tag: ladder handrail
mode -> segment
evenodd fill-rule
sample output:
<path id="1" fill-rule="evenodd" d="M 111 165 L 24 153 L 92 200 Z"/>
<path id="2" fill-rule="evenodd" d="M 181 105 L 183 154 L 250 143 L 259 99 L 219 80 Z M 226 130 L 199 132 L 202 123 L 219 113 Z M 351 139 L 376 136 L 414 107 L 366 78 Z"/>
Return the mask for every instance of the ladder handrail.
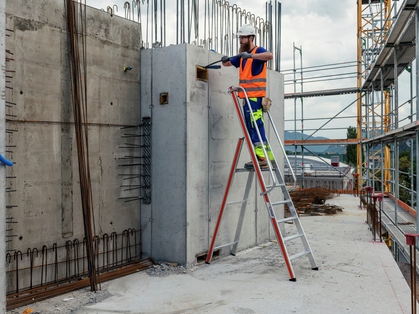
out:
<path id="1" fill-rule="evenodd" d="M 251 108 L 249 99 L 248 98 L 247 94 L 244 88 L 240 86 L 234 87 L 232 85 L 228 91 L 229 93 L 233 93 L 233 94 L 237 101 L 237 93 L 240 90 L 244 93 L 246 101 L 249 107 L 250 108 Z M 264 146 L 265 146 L 260 134 L 259 129 L 256 124 L 256 120 L 255 118 L 252 110 L 250 110 L 251 115 L 253 120 L 255 124 L 255 129 L 257 132 L 258 137 L 262 147 L 263 152 L 265 156 L 268 156 Z M 267 194 L 269 193 L 275 188 L 276 182 L 271 163 L 269 159 L 270 158 L 266 158 L 268 161 L 268 165 L 270 174 L 273 181 L 273 184 L 272 188 L 261 194 Z M 244 114 L 242 106 L 239 106 L 242 117 L 244 117 Z M 246 128 L 246 132 L 248 132 L 247 130 Z"/>
<path id="2" fill-rule="evenodd" d="M 288 166 L 288 169 L 290 169 L 294 182 L 293 186 L 290 188 L 286 190 L 290 191 L 293 190 L 296 186 L 297 181 L 296 176 L 293 170 L 283 145 L 281 140 L 274 123 L 271 115 L 269 111 L 268 110 L 267 114 L 270 120 L 271 124 L 273 128 L 278 141 L 279 142 L 283 153 Z"/>
<path id="3" fill-rule="evenodd" d="M 267 113 L 270 121 L 273 128 L 278 141 L 281 147 L 282 151 L 292 175 L 294 183 L 292 187 L 286 190 L 291 191 L 296 187 L 297 181 L 296 176 L 292 168 L 289 160 L 287 156 L 283 145 L 280 137 L 278 133 L 275 125 L 269 111 Z M 246 92 L 244 88 L 240 86 L 235 87 L 231 87 L 228 92 L 230 93 L 234 92 L 238 92 L 239 90 L 243 91 L 247 103 L 250 109 L 250 103 Z M 269 193 L 274 189 L 276 184 L 271 162 L 269 158 L 266 159 L 269 160 L 268 165 L 269 169 L 273 182 L 272 188 L 264 193 Z M 258 128 L 255 128 L 257 132 L 259 140 L 262 144 L 263 142 Z M 263 144 L 262 146 L 263 151 L 266 157 L 268 155 Z M 254 115 L 252 109 L 250 111 L 253 121 L 255 121 Z M 244 116 L 243 110 L 240 106 L 242 116 Z M 236 97 L 237 99 L 237 95 L 233 95 Z M 256 122 L 255 123 L 256 126 Z"/>

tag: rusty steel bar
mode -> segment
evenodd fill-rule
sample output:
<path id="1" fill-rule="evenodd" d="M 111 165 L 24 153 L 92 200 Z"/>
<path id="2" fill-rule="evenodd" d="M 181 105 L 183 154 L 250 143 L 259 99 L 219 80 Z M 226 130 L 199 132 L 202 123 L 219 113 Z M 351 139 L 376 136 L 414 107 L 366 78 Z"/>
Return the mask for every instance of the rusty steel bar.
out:
<path id="1" fill-rule="evenodd" d="M 14 258 L 12 264 L 11 253 L 7 254 L 6 260 L 9 264 L 9 270 L 11 265 L 15 264 L 15 268 L 6 272 L 7 276 L 16 276 L 16 287 L 11 287 L 7 294 L 27 291 L 33 288 L 45 287 L 51 284 L 57 286 L 63 283 L 76 279 L 80 279 L 88 274 L 84 267 L 80 271 L 80 258 L 85 265 L 86 255 L 86 240 L 84 239 L 83 244 L 77 239 L 66 241 L 65 245 L 59 247 L 55 242 L 49 250 L 45 244 L 42 248 L 40 260 L 37 260 L 38 256 L 38 248 L 28 248 L 26 254 L 23 254 L 19 251 L 14 253 Z M 109 238 L 108 234 L 104 234 L 101 238 L 96 236 L 94 239 L 94 244 L 97 255 L 96 257 L 97 269 L 103 272 L 119 268 L 142 258 L 142 253 L 140 248 L 139 252 L 137 246 L 141 246 L 141 241 L 137 242 L 137 237 L 141 237 L 141 232 L 131 228 L 124 230 L 120 237 L 116 232 L 112 234 L 112 247 L 109 246 Z M 19 285 L 19 277 L 25 272 L 29 272 L 30 286 L 21 288 Z M 28 258 L 29 267 L 19 268 L 19 253 L 21 259 Z M 54 262 L 48 263 L 48 251 L 50 250 L 55 254 Z M 58 270 L 65 266 L 65 277 L 58 279 Z M 48 273 L 48 268 L 54 267 L 53 277 L 49 282 Z M 102 247 L 102 251 L 100 251 L 100 241 L 103 241 Z M 100 255 L 102 255 L 102 265 L 100 265 Z M 117 241 L 119 237 L 121 245 L 119 246 Z M 83 250 L 80 256 L 80 246 Z M 110 256 L 112 250 L 112 261 Z M 62 260 L 57 259 L 62 256 Z M 60 254 L 59 250 L 64 252 Z"/>
<path id="2" fill-rule="evenodd" d="M 95 234 L 93 203 L 91 189 L 89 158 L 87 116 L 87 78 L 86 47 L 85 41 L 87 36 L 85 26 L 87 16 L 86 7 L 86 0 L 83 6 L 82 0 L 79 3 L 72 0 L 66 0 L 66 14 L 67 28 L 69 35 L 69 56 L 71 87 L 74 119 L 77 147 L 81 197 L 83 218 L 84 231 L 86 239 L 86 250 L 89 278 L 91 291 L 97 291 L 97 276 L 95 266 L 92 238 Z M 70 255 L 68 251 L 72 244 L 67 244 L 67 256 Z"/>
<path id="3" fill-rule="evenodd" d="M 78 280 L 73 282 L 69 282 L 57 287 L 55 285 L 49 286 L 43 286 L 42 288 L 38 288 L 8 296 L 7 303 L 7 311 L 26 305 L 66 293 L 86 287 L 90 285 L 89 278 Z M 101 282 L 117 278 L 150 268 L 152 266 L 158 264 L 152 258 L 148 258 L 126 266 L 126 267 L 108 272 L 101 275 Z"/>

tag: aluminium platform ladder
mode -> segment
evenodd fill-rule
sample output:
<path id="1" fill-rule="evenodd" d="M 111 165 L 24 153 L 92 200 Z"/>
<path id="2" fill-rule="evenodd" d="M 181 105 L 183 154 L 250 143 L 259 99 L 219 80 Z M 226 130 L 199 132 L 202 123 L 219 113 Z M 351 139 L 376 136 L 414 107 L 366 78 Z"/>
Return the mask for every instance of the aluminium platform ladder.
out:
<path id="1" fill-rule="evenodd" d="M 244 138 L 239 139 L 233 161 L 219 215 L 206 261 L 209 264 L 212 258 L 214 251 L 224 247 L 231 247 L 231 254 L 235 255 L 237 250 L 238 244 L 243 223 L 245 210 L 254 175 L 256 173 L 262 193 L 260 194 L 263 198 L 265 204 L 280 248 L 282 252 L 290 277 L 290 281 L 296 281 L 296 278 L 291 261 L 304 256 L 308 256 L 311 266 L 313 270 L 319 270 L 301 223 L 290 196 L 289 191 L 295 187 L 296 183 L 296 178 L 286 154 L 280 138 L 269 111 L 267 113 L 272 126 L 294 180 L 294 184 L 292 188 L 288 189 L 278 166 L 276 166 L 275 157 L 271 150 L 273 160 L 266 158 L 268 162 L 268 170 L 273 181 L 272 185 L 266 185 L 254 149 L 250 136 L 245 125 L 243 109 L 239 102 L 238 96 L 238 92 L 244 92 L 246 102 L 250 106 L 249 100 L 244 89 L 240 87 L 230 87 L 228 91 L 232 96 L 235 107 L 244 136 Z M 234 242 L 215 247 L 215 242 L 223 213 L 227 205 L 237 204 L 242 203 L 239 221 L 236 231 Z M 227 202 L 228 195 L 233 182 L 234 176 L 236 172 L 248 172 L 249 176 L 246 186 L 243 200 L 231 202 Z M 252 161 L 254 167 L 254 171 L 236 168 L 238 163 L 244 141 L 246 141 Z M 286 242 L 300 238 L 305 250 L 289 257 Z M 287 204 L 292 216 L 277 220 L 273 206 Z M 298 232 L 290 236 L 283 237 L 279 224 L 291 221 L 296 228 Z M 284 195 L 284 201 L 272 202 L 269 193 L 279 187 Z M 261 144 L 263 142 L 259 130 L 255 127 Z M 268 156 L 265 145 L 262 145 L 264 155 Z M 255 121 L 252 110 L 250 110 L 251 118 Z M 271 147 L 267 140 L 267 147 Z"/>

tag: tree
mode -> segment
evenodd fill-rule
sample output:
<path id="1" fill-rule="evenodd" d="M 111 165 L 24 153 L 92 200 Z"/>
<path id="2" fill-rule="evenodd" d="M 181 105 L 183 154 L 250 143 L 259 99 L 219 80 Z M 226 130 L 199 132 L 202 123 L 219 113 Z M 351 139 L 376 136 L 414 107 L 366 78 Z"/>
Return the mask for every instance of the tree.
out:
<path id="1" fill-rule="evenodd" d="M 411 168 L 410 158 L 408 156 L 404 156 L 400 158 L 399 159 L 399 170 L 405 172 L 410 173 L 410 166 Z"/>
<path id="2" fill-rule="evenodd" d="M 347 148 L 346 156 L 346 160 L 349 165 L 354 166 L 356 167 L 357 163 L 357 145 L 348 145 Z M 357 137 L 357 131 L 355 127 L 351 127 L 351 125 L 347 130 L 347 139 L 356 139 Z"/>
<path id="3" fill-rule="evenodd" d="M 401 171 L 399 174 L 399 199 L 401 200 L 410 206 L 412 206 L 410 193 L 407 189 L 411 188 L 411 181 L 410 183 L 411 177 L 411 169 L 410 152 L 400 152 L 399 157 L 399 170 Z"/>

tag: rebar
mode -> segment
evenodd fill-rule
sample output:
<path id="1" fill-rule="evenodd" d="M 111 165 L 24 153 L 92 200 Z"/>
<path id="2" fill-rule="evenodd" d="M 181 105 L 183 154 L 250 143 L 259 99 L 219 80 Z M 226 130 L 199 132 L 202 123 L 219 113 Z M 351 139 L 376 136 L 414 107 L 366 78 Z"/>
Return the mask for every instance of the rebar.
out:
<path id="1" fill-rule="evenodd" d="M 72 84 L 72 97 L 77 146 L 80 184 L 84 230 L 87 241 L 87 252 L 90 286 L 92 291 L 97 291 L 97 282 L 92 238 L 95 234 L 94 217 L 89 159 L 88 130 L 87 123 L 88 119 L 87 114 L 88 110 L 87 93 L 87 78 L 86 23 L 87 14 L 86 9 L 86 3 L 78 2 L 70 0 L 66 0 L 66 9 L 67 29 L 69 33 L 70 43 L 69 61 L 70 65 L 70 77 Z"/>
<path id="2" fill-rule="evenodd" d="M 69 281 L 78 280 L 89 275 L 84 266 L 87 259 L 86 252 L 88 248 L 86 238 L 81 246 L 80 240 L 76 239 L 66 241 L 64 245 L 58 247 L 55 242 L 50 249 L 45 244 L 39 252 L 37 248 L 28 248 L 26 254 L 22 254 L 20 250 L 13 253 L 14 257 L 12 261 L 12 254 L 8 253 L 6 257 L 7 271 L 6 273 L 9 280 L 16 279 L 16 283 L 7 287 L 7 295 L 10 296 L 19 293 L 46 286 L 50 287 L 59 285 Z M 111 235 L 111 248 L 109 245 L 109 237 L 106 233 L 101 237 L 95 236 L 93 240 L 96 253 L 96 267 L 98 271 L 103 273 L 105 270 L 123 266 L 142 258 L 141 241 L 141 232 L 131 228 L 127 228 L 119 236 L 116 232 Z M 22 287 L 19 284 L 19 279 L 22 275 L 26 278 L 29 285 Z M 58 278 L 58 273 L 64 273 L 64 278 Z M 83 269 L 80 269 L 80 263 L 83 263 Z M 47 270 L 52 268 L 54 270 L 52 273 Z M 54 257 L 51 262 L 48 256 Z M 20 267 L 21 262 L 25 267 Z M 49 254 L 49 251 L 54 254 Z"/>

